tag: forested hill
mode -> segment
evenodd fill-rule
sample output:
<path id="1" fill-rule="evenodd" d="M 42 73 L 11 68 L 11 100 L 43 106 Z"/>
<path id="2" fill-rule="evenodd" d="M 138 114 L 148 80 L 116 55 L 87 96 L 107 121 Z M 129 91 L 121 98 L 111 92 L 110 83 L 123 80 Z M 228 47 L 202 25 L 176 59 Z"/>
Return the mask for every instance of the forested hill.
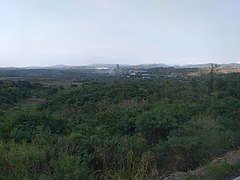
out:
<path id="1" fill-rule="evenodd" d="M 86 69 L 40 69 L 42 68 L 37 69 L 33 69 L 15 68 L 11 69 L 7 68 L 4 68 L 0 69 L 0 77 L 34 77 L 41 78 L 41 77 L 48 78 L 57 78 L 61 77 L 68 78 L 72 78 L 88 76 L 104 76 L 109 75 L 109 72 L 106 70 Z"/>
<path id="2" fill-rule="evenodd" d="M 32 83 L 25 81 L 0 81 L 0 106 L 2 110 L 0 116 L 0 179 L 131 179 L 158 179 L 164 174 L 176 171 L 186 171 L 193 170 L 202 165 L 206 165 L 213 159 L 229 151 L 237 149 L 240 145 L 240 74 L 218 75 L 214 74 L 210 80 L 210 76 L 204 76 L 201 80 L 194 78 L 184 81 L 174 78 L 135 79 L 119 78 L 101 78 L 77 82 L 76 87 L 70 84 L 46 84 Z M 200 178 L 208 178 L 213 179 L 217 177 L 225 179 L 240 173 L 239 164 L 224 166 L 214 173 L 203 172 Z"/>

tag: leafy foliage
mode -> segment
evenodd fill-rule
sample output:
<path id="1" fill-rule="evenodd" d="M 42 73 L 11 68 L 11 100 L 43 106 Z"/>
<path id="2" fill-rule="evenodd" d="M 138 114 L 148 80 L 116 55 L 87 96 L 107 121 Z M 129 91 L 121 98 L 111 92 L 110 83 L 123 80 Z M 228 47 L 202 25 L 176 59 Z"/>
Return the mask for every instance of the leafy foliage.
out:
<path id="1" fill-rule="evenodd" d="M 181 170 L 188 171 L 208 162 L 213 158 L 240 146 L 240 125 L 239 121 L 240 113 L 240 78 L 238 74 L 216 76 L 209 92 L 209 81 L 204 77 L 187 81 L 176 79 L 165 79 L 159 78 L 151 80 L 129 79 L 95 79 L 79 82 L 79 86 L 44 85 L 22 81 L 0 81 L 0 104 L 1 108 L 0 123 L 0 170 L 1 178 L 14 179 L 77 179 L 81 178 L 86 179 L 138 179 L 157 178 L 162 172 Z M 37 107 L 27 111 L 20 109 L 11 109 L 31 97 L 42 97 L 45 101 L 39 101 Z"/>

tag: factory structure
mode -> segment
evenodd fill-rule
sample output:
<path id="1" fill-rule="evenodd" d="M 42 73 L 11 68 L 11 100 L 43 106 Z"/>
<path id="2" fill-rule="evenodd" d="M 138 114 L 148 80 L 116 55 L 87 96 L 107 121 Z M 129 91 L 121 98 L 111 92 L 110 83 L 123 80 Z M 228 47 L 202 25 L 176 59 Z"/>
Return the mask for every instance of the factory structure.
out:
<path id="1" fill-rule="evenodd" d="M 151 76 L 148 72 L 147 70 L 141 69 L 135 69 L 125 68 L 127 67 L 120 68 L 119 64 L 117 64 L 113 71 L 114 75 L 117 76 L 125 77 L 129 78 L 133 77 L 131 78 L 135 78 L 150 79 L 151 77 Z"/>

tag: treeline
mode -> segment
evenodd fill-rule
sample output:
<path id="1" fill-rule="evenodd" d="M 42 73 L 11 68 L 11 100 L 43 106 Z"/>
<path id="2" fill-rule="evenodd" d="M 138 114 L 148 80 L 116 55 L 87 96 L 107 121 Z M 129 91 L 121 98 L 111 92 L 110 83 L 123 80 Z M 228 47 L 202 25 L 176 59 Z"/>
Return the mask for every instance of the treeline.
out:
<path id="1" fill-rule="evenodd" d="M 148 179 L 155 178 L 168 171 L 186 171 L 207 163 L 213 158 L 233 149 L 237 149 L 240 144 L 240 76 L 236 74 L 221 76 L 215 76 L 212 80 L 199 81 L 195 79 L 188 81 L 179 81 L 175 79 L 133 80 L 125 79 L 100 79 L 86 83 L 82 83 L 79 87 L 69 88 L 54 86 L 42 88 L 43 94 L 47 100 L 40 106 L 36 112 L 27 112 L 17 113 L 14 117 L 2 119 L 0 123 L 0 177 L 7 179 L 97 179 Z M 23 86 L 21 90 L 31 87 Z M 7 89 L 6 85 L 0 89 Z"/>
<path id="2" fill-rule="evenodd" d="M 89 69 L 80 68 L 78 69 L 54 69 L 26 69 L 22 68 L 10 69 L 6 69 L 2 68 L 1 70 L 0 68 L 0 77 L 13 77 L 32 78 L 70 78 L 89 77 L 106 76 L 110 76 L 109 71 L 105 70 Z"/>

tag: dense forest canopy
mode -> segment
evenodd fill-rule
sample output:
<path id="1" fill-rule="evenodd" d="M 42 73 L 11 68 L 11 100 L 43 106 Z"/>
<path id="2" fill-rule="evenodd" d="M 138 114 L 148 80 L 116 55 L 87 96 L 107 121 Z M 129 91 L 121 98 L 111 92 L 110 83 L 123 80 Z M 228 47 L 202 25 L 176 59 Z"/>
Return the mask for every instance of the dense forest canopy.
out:
<path id="1" fill-rule="evenodd" d="M 183 81 L 176 78 L 157 78 L 145 80 L 136 78 L 100 78 L 81 81 L 74 85 L 45 84 L 20 81 L 4 80 L 0 81 L 0 179 L 126 179 L 151 179 L 156 178 L 169 171 L 187 171 L 203 165 L 209 162 L 214 158 L 240 146 L 240 74 L 229 74 L 227 75 L 214 75 L 214 79 L 207 75 L 200 78 L 193 78 Z"/>

